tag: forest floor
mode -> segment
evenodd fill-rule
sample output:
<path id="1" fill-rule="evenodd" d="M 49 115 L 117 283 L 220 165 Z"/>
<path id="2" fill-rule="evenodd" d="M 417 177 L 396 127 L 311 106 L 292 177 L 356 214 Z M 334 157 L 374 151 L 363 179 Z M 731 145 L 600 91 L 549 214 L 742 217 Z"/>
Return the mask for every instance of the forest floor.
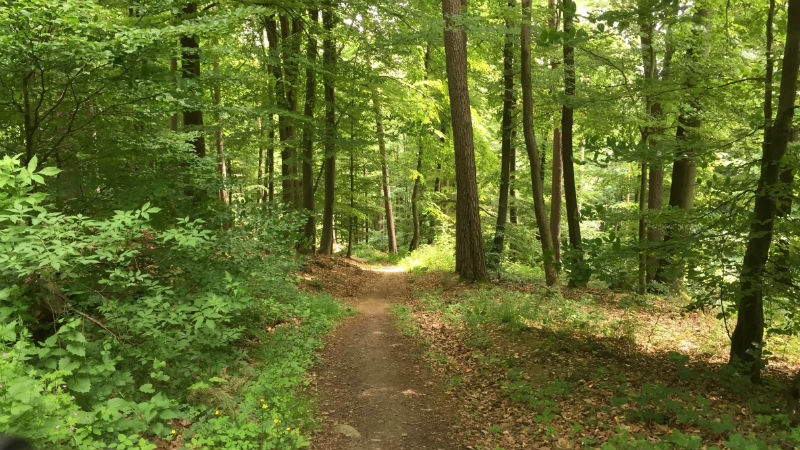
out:
<path id="1" fill-rule="evenodd" d="M 464 448 L 457 442 L 458 427 L 454 425 L 456 416 L 453 399 L 441 387 L 441 382 L 422 357 L 423 350 L 418 342 L 402 334 L 393 324 L 391 307 L 410 295 L 406 274 L 392 267 L 373 268 L 355 263 L 343 264 L 341 260 L 317 260 L 315 265 L 324 271 L 318 275 L 327 290 L 359 313 L 346 319 L 329 339 L 314 375 L 314 385 L 319 397 L 319 411 L 322 417 L 320 430 L 313 439 L 311 448 L 328 449 L 402 449 L 441 449 Z"/>
<path id="2" fill-rule="evenodd" d="M 653 297 L 642 298 L 604 290 L 562 288 L 560 294 L 534 283 L 498 282 L 481 285 L 461 282 L 453 273 L 406 273 L 393 266 L 371 266 L 340 258 L 312 260 L 305 274 L 307 288 L 327 291 L 359 313 L 346 319 L 329 338 L 320 362 L 312 374 L 312 392 L 318 400 L 319 427 L 312 440 L 312 449 L 361 448 L 459 448 L 484 449 L 543 448 L 788 448 L 796 446 L 785 412 L 785 385 L 798 364 L 777 354 L 765 371 L 765 384 L 754 386 L 724 365 L 727 336 L 712 312 L 686 312 L 673 302 Z"/>

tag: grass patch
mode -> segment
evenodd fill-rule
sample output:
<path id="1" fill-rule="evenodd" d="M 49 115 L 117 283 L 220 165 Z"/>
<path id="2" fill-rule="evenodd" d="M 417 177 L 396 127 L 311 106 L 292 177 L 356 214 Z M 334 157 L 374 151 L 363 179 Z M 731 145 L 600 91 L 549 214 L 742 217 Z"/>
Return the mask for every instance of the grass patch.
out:
<path id="1" fill-rule="evenodd" d="M 409 306 L 405 305 L 394 305 L 392 311 L 394 319 L 396 325 L 404 335 L 414 337 L 419 336 L 419 324 L 413 313 L 413 309 Z"/>

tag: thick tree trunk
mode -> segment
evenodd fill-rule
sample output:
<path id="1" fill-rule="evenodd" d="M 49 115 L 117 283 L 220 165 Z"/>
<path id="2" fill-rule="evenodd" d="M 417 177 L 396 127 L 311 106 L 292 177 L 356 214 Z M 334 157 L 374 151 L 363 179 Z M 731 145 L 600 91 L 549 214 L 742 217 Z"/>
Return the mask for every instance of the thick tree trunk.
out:
<path id="1" fill-rule="evenodd" d="M 288 109 L 286 98 L 286 84 L 281 66 L 280 47 L 277 27 L 274 16 L 268 16 L 263 19 L 269 47 L 269 61 L 268 66 L 272 73 L 275 80 L 275 102 L 278 107 L 284 111 Z M 270 113 L 268 119 L 270 123 L 270 134 L 268 162 L 269 170 L 269 202 L 274 203 L 274 126 L 272 116 Z M 285 114 L 278 114 L 278 129 L 279 139 L 282 147 L 286 145 L 287 131 Z M 283 202 L 286 201 L 285 195 L 289 192 L 284 192 Z M 282 172 L 286 169 L 282 166 Z"/>
<path id="2" fill-rule="evenodd" d="M 417 173 L 414 179 L 411 201 L 412 210 L 413 234 L 409 248 L 409 251 L 414 251 L 420 246 L 420 240 L 421 230 L 418 206 L 419 199 L 419 195 L 421 188 L 421 173 L 422 169 L 423 147 L 422 136 L 418 137 L 418 153 L 416 171 Z"/>
<path id="3" fill-rule="evenodd" d="M 304 225 L 303 232 L 304 245 L 299 249 L 304 252 L 314 254 L 316 245 L 316 232 L 315 207 L 313 185 L 313 144 L 315 128 L 314 123 L 314 111 L 316 99 L 316 70 L 315 66 L 318 51 L 314 28 L 318 20 L 319 12 L 315 9 L 308 9 L 310 26 L 306 50 L 307 63 L 304 114 L 307 120 L 303 128 L 302 190 L 303 202 L 303 208 L 308 216 Z"/>
<path id="4" fill-rule="evenodd" d="M 388 248 L 389 253 L 397 254 L 397 248 L 394 219 L 390 187 L 390 183 L 383 125 L 381 111 L 376 94 L 373 99 L 378 141 L 378 145 L 381 158 L 382 182 L 382 190 L 383 194 L 387 228 Z"/>
<path id="5" fill-rule="evenodd" d="M 553 259 L 553 247 L 543 194 L 543 183 L 540 176 L 541 171 L 540 162 L 534 128 L 533 100 L 531 80 L 531 0 L 522 0 L 522 9 L 523 13 L 521 29 L 521 80 L 523 103 L 523 131 L 525 144 L 531 167 L 530 172 L 533 194 L 534 210 L 541 241 L 546 284 L 550 286 L 558 284 L 558 274 Z"/>
<path id="6" fill-rule="evenodd" d="M 445 23 L 444 40 L 448 84 L 454 144 L 457 195 L 456 202 L 456 270 L 463 278 L 471 280 L 484 280 L 488 278 L 483 247 L 479 211 L 472 123 L 467 78 L 467 37 L 459 18 L 462 6 L 460 0 L 442 0 L 442 10 Z"/>
<path id="7" fill-rule="evenodd" d="M 575 79 L 574 48 L 569 45 L 564 45 L 563 50 L 565 73 L 565 91 L 566 101 L 562 108 L 561 126 L 562 130 L 562 155 L 565 199 L 570 247 L 572 263 L 574 267 L 570 274 L 570 286 L 584 286 L 588 280 L 588 272 L 584 266 L 584 259 L 581 241 L 580 216 L 578 206 L 573 159 L 573 109 L 571 103 L 575 93 Z M 563 29 L 565 33 L 569 33 L 571 29 L 576 6 L 574 0 L 563 0 Z"/>
<path id="8" fill-rule="evenodd" d="M 193 84 L 197 82 L 201 72 L 200 63 L 200 51 L 198 41 L 194 35 L 182 35 L 180 39 L 181 49 L 181 62 L 182 78 L 185 80 L 192 80 Z M 206 153 L 206 149 L 203 125 L 203 111 L 196 106 L 183 111 L 183 119 L 184 127 L 189 131 L 198 131 L 199 133 L 196 137 L 192 139 L 191 143 L 198 157 L 205 157 Z M 194 1 L 186 4 L 182 11 L 184 18 L 189 18 L 197 14 L 197 5 Z M 192 85 L 189 90 L 196 96 L 199 91 L 197 87 Z"/>
<path id="9" fill-rule="evenodd" d="M 508 202 L 511 148 L 512 144 L 511 140 L 513 129 L 513 112 L 515 100 L 514 89 L 514 60 L 513 55 L 514 37 L 511 33 L 511 29 L 514 25 L 511 19 L 507 18 L 505 23 L 506 27 L 506 33 L 504 38 L 503 57 L 503 105 L 501 131 L 501 167 L 500 186 L 497 215 L 495 234 L 493 242 L 492 260 L 490 264 L 495 267 L 499 266 L 504 247 L 505 232 L 508 213 Z M 513 10 L 516 4 L 515 0 L 508 0 L 508 8 Z"/>
<path id="10" fill-rule="evenodd" d="M 337 55 L 332 33 L 335 21 L 334 8 L 331 0 L 324 0 L 323 5 L 323 28 L 325 32 L 323 42 L 323 63 L 324 67 L 323 78 L 325 105 L 325 132 L 324 137 L 325 165 L 323 225 L 319 250 L 321 254 L 329 255 L 333 253 L 334 233 L 334 218 L 336 150 L 335 89 L 334 85 Z"/>
<path id="11" fill-rule="evenodd" d="M 562 196 L 562 172 L 563 162 L 562 157 L 562 142 L 560 130 L 556 127 L 553 131 L 553 155 L 551 175 L 551 194 L 550 217 L 550 228 L 553 242 L 554 262 L 561 263 L 561 218 Z"/>
<path id="12" fill-rule="evenodd" d="M 772 239 L 776 210 L 776 189 L 780 183 L 781 160 L 786 152 L 788 142 L 791 136 L 791 129 L 797 91 L 798 70 L 800 66 L 800 0 L 789 0 L 787 29 L 778 106 L 769 141 L 764 147 L 760 176 L 756 193 L 754 215 L 751 224 L 750 233 L 740 275 L 740 287 L 738 295 L 738 320 L 732 336 L 730 357 L 732 362 L 741 362 L 750 366 L 751 379 L 755 382 L 760 381 L 761 360 L 764 326 L 763 299 L 763 287 L 764 269 Z"/>

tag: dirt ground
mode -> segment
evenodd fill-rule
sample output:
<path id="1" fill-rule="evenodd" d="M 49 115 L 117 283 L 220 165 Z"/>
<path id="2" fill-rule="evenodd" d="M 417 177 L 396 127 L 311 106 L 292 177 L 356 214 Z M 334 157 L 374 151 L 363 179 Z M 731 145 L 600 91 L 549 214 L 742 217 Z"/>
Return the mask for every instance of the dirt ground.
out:
<path id="1" fill-rule="evenodd" d="M 313 437 L 311 447 L 315 449 L 450 449 L 465 447 L 458 437 L 460 433 L 454 399 L 445 391 L 441 375 L 432 370 L 423 356 L 425 349 L 417 342 L 401 334 L 393 324 L 391 306 L 409 295 L 407 275 L 389 268 L 379 269 L 340 260 L 322 260 L 315 263 L 324 265 L 314 283 L 345 302 L 358 313 L 345 320 L 327 341 L 320 365 L 315 368 L 312 385 L 318 398 L 321 427 Z M 353 277 L 355 271 L 361 271 L 360 277 Z"/>

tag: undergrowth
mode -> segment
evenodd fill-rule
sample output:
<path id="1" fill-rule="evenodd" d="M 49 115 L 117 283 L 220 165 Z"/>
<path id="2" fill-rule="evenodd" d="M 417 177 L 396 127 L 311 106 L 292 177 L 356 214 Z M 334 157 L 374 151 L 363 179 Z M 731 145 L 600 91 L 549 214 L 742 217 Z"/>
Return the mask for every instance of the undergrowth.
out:
<path id="1" fill-rule="evenodd" d="M 234 204 L 226 226 L 185 218 L 158 228 L 150 221 L 160 210 L 152 205 L 97 218 L 55 212 L 38 186 L 58 171 L 54 169 L 37 170 L 35 157 L 27 167 L 21 167 L 18 158 L 3 157 L 0 166 L 0 270 L 0 431 L 28 438 L 37 448 L 62 449 L 128 448 L 149 449 L 170 446 L 171 440 L 191 448 L 298 448 L 308 444 L 302 428 L 308 424 L 307 401 L 296 393 L 323 333 L 343 311 L 330 297 L 312 297 L 299 293 L 294 284 L 299 262 L 292 256 L 302 217 Z"/>

